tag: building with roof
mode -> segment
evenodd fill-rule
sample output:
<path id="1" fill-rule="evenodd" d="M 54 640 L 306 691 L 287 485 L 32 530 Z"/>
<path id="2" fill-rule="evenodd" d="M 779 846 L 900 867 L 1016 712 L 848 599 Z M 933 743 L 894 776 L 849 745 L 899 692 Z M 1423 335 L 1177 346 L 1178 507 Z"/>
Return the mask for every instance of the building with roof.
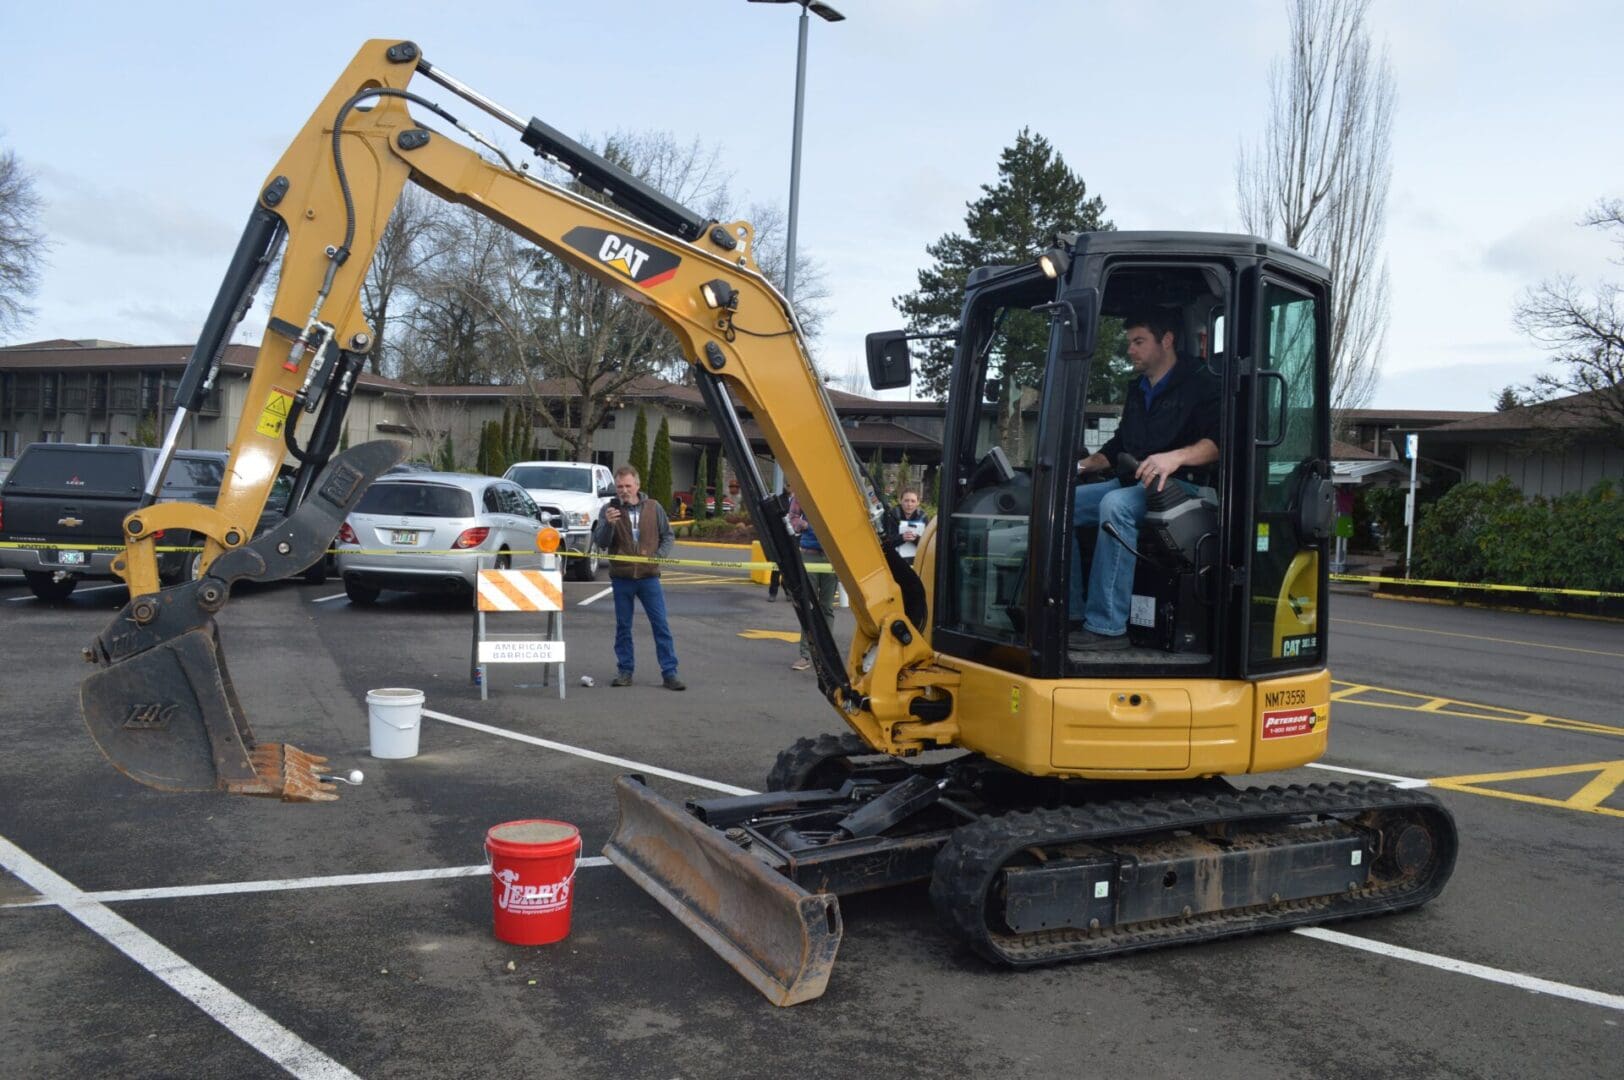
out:
<path id="1" fill-rule="evenodd" d="M 1419 431 L 1486 415 L 1480 411 L 1351 409 L 1338 412 L 1334 417 L 1338 427 L 1337 437 L 1343 444 L 1359 448 L 1381 457 L 1402 458 L 1403 433 Z M 1394 432 L 1400 433 L 1395 441 Z"/>
<path id="2" fill-rule="evenodd" d="M 175 397 L 191 346 L 181 345 L 137 346 L 108 341 L 59 339 L 0 348 L 0 457 L 13 456 L 31 441 L 130 444 L 146 421 L 160 438 L 173 416 Z M 515 405 L 532 404 L 562 418 L 576 396 L 568 386 L 552 379 L 533 386 L 415 386 L 363 373 L 345 420 L 345 438 L 350 445 L 378 438 L 400 438 L 411 443 L 411 456 L 430 460 L 449 437 L 458 465 L 474 462 L 483 426 Z M 697 388 L 643 375 L 618 388 L 594 437 L 590 460 L 612 466 L 628 460 L 638 409 L 646 410 L 651 444 L 662 418 L 667 422 L 672 444 L 672 479 L 679 490 L 695 483 L 700 454 L 715 463 L 720 442 Z M 825 388 L 855 453 L 866 463 L 876 452 L 887 464 L 906 459 L 917 468 L 940 462 L 943 407 L 935 402 L 883 401 Z M 258 347 L 232 344 L 226 349 L 218 382 L 181 437 L 181 448 L 219 450 L 228 444 L 240 420 Z M 544 459 L 561 459 L 567 451 L 543 421 L 534 428 L 535 455 Z M 768 474 L 767 447 L 747 410 L 740 409 L 747 433 Z"/>
<path id="3" fill-rule="evenodd" d="M 1418 434 L 1421 459 L 1438 461 L 1460 472 L 1466 481 L 1491 482 L 1504 475 L 1523 495 L 1551 497 L 1588 490 L 1602 480 L 1624 481 L 1624 392 L 1601 390 L 1476 416 L 1423 429 L 1394 429 L 1397 435 Z"/>

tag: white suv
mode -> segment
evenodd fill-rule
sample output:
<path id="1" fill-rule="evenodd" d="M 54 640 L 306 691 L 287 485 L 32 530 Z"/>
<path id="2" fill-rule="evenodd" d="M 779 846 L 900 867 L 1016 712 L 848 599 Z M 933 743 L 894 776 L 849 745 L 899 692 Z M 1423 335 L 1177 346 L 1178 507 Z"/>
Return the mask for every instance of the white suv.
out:
<path id="1" fill-rule="evenodd" d="M 594 580 L 601 564 L 591 534 L 603 508 L 615 494 L 613 475 L 608 467 L 591 463 L 533 461 L 517 463 L 509 467 L 503 477 L 525 489 L 541 510 L 542 520 L 553 525 L 563 535 L 567 549 L 586 557 L 565 559 L 566 575 L 574 580 Z"/>

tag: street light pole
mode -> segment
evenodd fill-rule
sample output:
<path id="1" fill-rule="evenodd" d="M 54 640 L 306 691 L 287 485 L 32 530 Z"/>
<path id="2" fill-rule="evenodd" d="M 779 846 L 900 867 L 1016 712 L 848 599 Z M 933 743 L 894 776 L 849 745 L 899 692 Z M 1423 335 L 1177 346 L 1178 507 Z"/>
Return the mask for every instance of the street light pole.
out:
<path id="1" fill-rule="evenodd" d="M 799 18 L 795 95 L 792 134 L 792 156 L 784 276 L 784 293 L 793 308 L 799 201 L 801 151 L 809 13 L 815 13 L 828 22 L 844 21 L 845 16 L 821 0 L 749 0 L 753 3 L 796 3 L 803 9 Z M 782 492 L 784 477 L 781 464 L 774 460 L 774 491 Z"/>
<path id="2" fill-rule="evenodd" d="M 799 199 L 799 182 L 804 101 L 806 57 L 809 18 L 805 5 L 799 18 L 799 26 L 792 143 L 792 156 L 786 249 L 785 282 L 785 295 L 793 303 L 794 296 L 795 255 L 797 234 Z"/>
<path id="3" fill-rule="evenodd" d="M 794 288 L 795 253 L 798 225 L 800 161 L 805 90 L 805 78 L 809 15 L 814 13 L 826 21 L 833 22 L 843 21 L 846 16 L 821 0 L 749 0 L 753 3 L 797 4 L 803 9 L 799 18 L 796 81 L 792 135 L 792 157 L 784 282 L 786 298 L 793 302 Z"/>

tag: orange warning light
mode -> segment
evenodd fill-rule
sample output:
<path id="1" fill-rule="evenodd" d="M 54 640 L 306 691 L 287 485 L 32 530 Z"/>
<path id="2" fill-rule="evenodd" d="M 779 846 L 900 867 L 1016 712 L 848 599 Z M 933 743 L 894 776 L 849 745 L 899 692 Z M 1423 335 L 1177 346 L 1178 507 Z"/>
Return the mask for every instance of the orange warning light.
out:
<path id="1" fill-rule="evenodd" d="M 537 550 L 545 554 L 551 554 L 557 551 L 561 543 L 561 537 L 557 530 L 549 526 L 545 526 L 537 531 L 535 542 Z"/>

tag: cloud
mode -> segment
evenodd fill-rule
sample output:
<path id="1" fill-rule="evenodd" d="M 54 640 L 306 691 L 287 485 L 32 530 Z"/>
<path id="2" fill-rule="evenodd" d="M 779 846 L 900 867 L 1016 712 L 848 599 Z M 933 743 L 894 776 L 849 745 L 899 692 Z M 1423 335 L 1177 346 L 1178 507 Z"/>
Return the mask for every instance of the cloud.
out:
<path id="1" fill-rule="evenodd" d="M 1612 239 L 1617 236 L 1601 229 L 1576 224 L 1584 210 L 1577 208 L 1571 211 L 1548 214 L 1525 222 L 1491 242 L 1483 253 L 1483 265 L 1488 269 L 1507 274 L 1527 283 L 1556 275 L 1571 274 L 1584 279 L 1602 275 L 1609 270 L 1609 260 L 1617 257 L 1620 251 Z"/>
<path id="2" fill-rule="evenodd" d="M 1501 388 L 1508 385 L 1525 383 L 1544 367 L 1544 361 L 1530 355 L 1520 361 L 1495 361 L 1451 364 L 1398 371 L 1385 370 L 1370 407 L 1376 408 L 1490 411 Z"/>
<path id="3" fill-rule="evenodd" d="M 43 222 L 52 241 L 66 241 L 119 254 L 150 256 L 227 256 L 234 247 L 237 230 L 227 223 L 177 201 L 128 189 L 116 190 L 99 185 L 94 178 L 71 173 L 44 164 L 36 169 L 41 192 L 47 203 Z"/>
<path id="4" fill-rule="evenodd" d="M 119 325 L 127 327 L 126 336 L 129 340 L 168 343 L 183 343 L 195 340 L 202 324 L 205 312 L 198 307 L 186 307 L 149 302 L 128 302 L 116 307 L 115 315 Z"/>

